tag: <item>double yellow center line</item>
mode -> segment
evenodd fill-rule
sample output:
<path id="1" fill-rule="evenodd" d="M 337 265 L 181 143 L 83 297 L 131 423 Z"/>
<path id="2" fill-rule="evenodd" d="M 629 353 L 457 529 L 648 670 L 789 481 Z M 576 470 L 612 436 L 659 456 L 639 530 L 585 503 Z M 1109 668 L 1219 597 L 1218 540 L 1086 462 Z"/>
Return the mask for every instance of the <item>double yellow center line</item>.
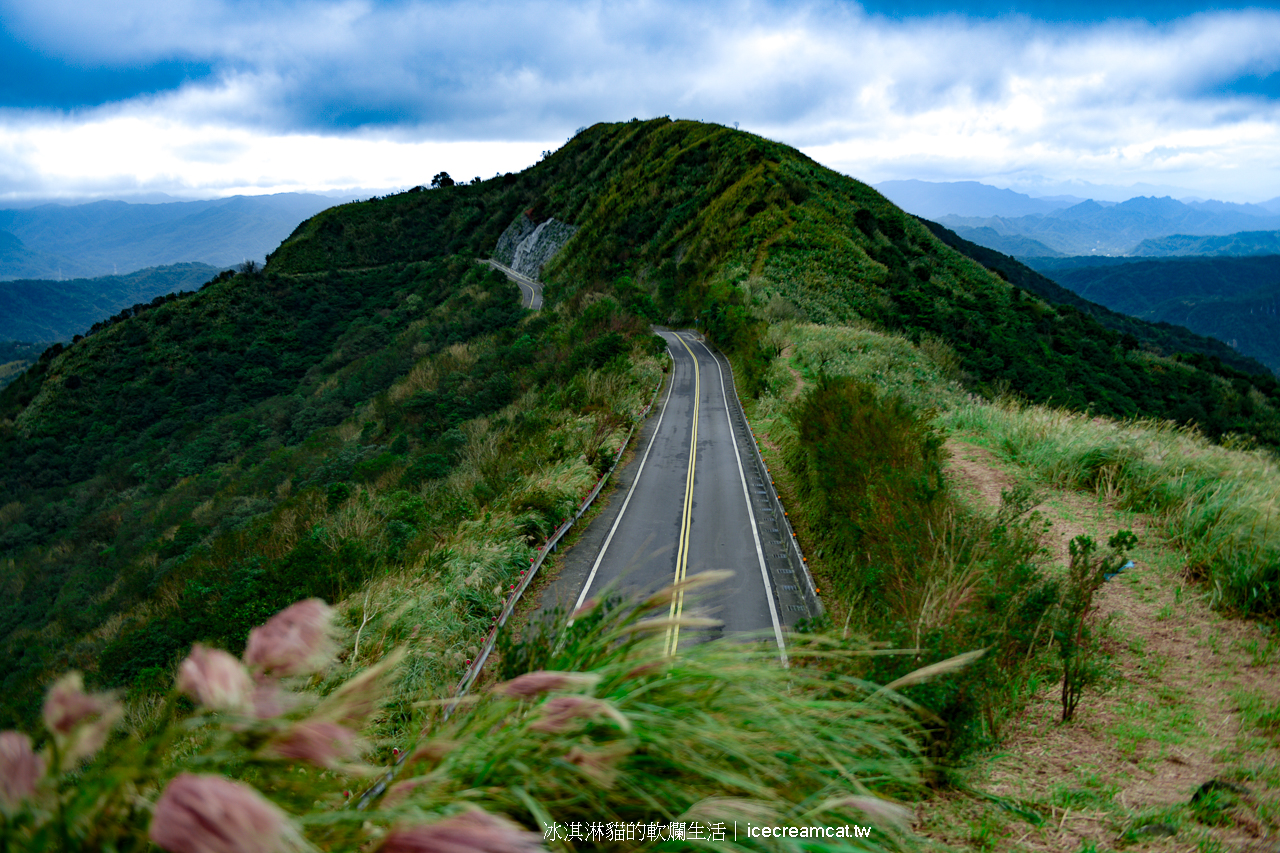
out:
<path id="1" fill-rule="evenodd" d="M 677 585 L 684 580 L 687 573 L 693 490 L 696 458 L 700 400 L 700 374 L 697 358 L 682 336 L 678 332 L 676 336 L 689 354 L 693 364 L 695 379 L 693 419 L 690 443 L 690 451 L 683 510 L 674 581 Z M 679 625 L 673 625 L 668 628 L 665 647 L 667 656 L 674 656 L 678 645 Z M 681 616 L 684 602 L 684 590 L 679 590 L 672 598 L 669 615 L 673 619 Z"/>

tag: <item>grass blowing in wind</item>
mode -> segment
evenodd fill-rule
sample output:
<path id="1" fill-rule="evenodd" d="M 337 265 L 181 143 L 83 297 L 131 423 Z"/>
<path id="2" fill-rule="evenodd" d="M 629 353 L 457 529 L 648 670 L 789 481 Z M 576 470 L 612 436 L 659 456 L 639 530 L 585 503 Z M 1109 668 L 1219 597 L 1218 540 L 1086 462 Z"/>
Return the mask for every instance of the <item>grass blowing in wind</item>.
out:
<path id="1" fill-rule="evenodd" d="M 539 667 L 477 691 L 446 715 L 450 701 L 420 697 L 407 738 L 383 741 L 387 702 L 404 657 L 397 650 L 342 683 L 326 681 L 337 639 L 331 611 L 317 601 L 298 602 L 253 632 L 243 659 L 198 645 L 183 664 L 161 720 L 148 732 L 118 732 L 120 704 L 116 695 L 86 693 L 74 672 L 57 684 L 45 703 L 46 731 L 33 740 L 18 731 L 0 734 L 4 850 L 142 850 L 149 842 L 175 853 L 276 850 L 487 851 L 634 847 L 760 849 L 748 827 L 797 827 L 806 849 L 898 849 L 911 813 L 894 801 L 912 798 L 922 780 L 919 728 L 909 706 L 891 691 L 840 673 L 850 659 L 872 652 L 844 649 L 818 636 L 796 637 L 790 670 L 781 668 L 766 643 L 707 641 L 665 655 L 666 608 L 672 597 L 702 582 L 695 576 L 640 602 L 610 598 L 585 604 L 557 647 L 546 646 L 523 660 Z M 351 808 L 352 794 L 382 773 L 393 743 L 408 753 L 395 780 L 362 811 Z M 937 678 L 965 661 L 919 673 Z M 689 616 L 684 627 L 694 633 L 708 621 Z"/>

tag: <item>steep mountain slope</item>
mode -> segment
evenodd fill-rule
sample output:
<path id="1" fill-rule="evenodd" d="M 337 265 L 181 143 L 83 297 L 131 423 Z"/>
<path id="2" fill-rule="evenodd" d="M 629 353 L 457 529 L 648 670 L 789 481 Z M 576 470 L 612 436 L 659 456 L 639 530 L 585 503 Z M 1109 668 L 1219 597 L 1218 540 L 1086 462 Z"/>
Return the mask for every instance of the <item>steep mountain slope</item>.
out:
<path id="1" fill-rule="evenodd" d="M 593 126 L 532 169 L 471 185 L 414 191 L 327 210 L 302 223 L 270 256 L 264 273 L 219 276 L 198 292 L 119 317 L 69 348 L 55 347 L 0 395 L 0 660 L 6 721 L 32 713 L 34 692 L 50 671 L 77 665 L 95 682 L 147 692 L 195 639 L 238 649 L 248 629 L 282 604 L 307 594 L 340 599 L 365 585 L 393 577 L 434 642 L 453 656 L 421 660 L 420 686 L 444 689 L 536 542 L 591 485 L 655 386 L 660 345 L 648 331 L 649 322 L 695 322 L 735 358 L 741 393 L 758 390 L 772 359 L 769 322 L 803 315 L 819 323 L 874 325 L 926 345 L 977 393 L 1011 392 L 1084 410 L 1195 420 L 1214 436 L 1237 431 L 1280 445 L 1275 380 L 1236 373 L 1203 356 L 1206 370 L 1138 348 L 1076 308 L 1052 305 L 952 249 L 873 190 L 777 143 L 718 126 L 662 120 Z M 542 268 L 547 308 L 529 317 L 513 285 L 476 263 L 522 215 L 535 224 L 554 219 L 578 229 Z M 407 639 L 411 625 L 397 621 L 386 641 Z"/>
<path id="2" fill-rule="evenodd" d="M 219 272 L 217 268 L 202 264 L 178 264 L 170 266 L 145 269 L 126 275 L 61 281 L 39 280 L 20 280 L 0 282 L 0 340 L 26 340 L 69 341 L 73 336 L 87 332 L 92 325 L 128 307 L 185 290 L 193 290 Z"/>
<path id="3" fill-rule="evenodd" d="M 1215 358 L 1230 369 L 1266 378 L 1271 372 L 1265 363 L 1239 351 L 1222 338 L 1205 336 L 1208 332 L 1197 333 L 1180 325 L 1171 325 L 1167 317 L 1139 318 L 1132 313 L 1120 313 L 1123 308 L 1101 304 L 1079 293 L 1062 285 L 1022 261 L 969 241 L 936 223 L 921 220 L 940 240 L 993 271 L 1012 284 L 1031 292 L 1050 303 L 1070 306 L 1092 317 L 1109 330 L 1129 336 L 1151 351 L 1163 354 L 1193 354 Z M 1066 273 L 1084 267 L 1099 270 L 1108 270 L 1127 265 L 1126 258 L 1085 258 L 1025 259 L 1045 271 Z"/>
<path id="4" fill-rule="evenodd" d="M 1200 334 L 1211 335 L 1229 343 L 1242 354 L 1258 359 L 1274 370 L 1280 369 L 1280 327 L 1276 318 L 1276 298 L 1280 290 L 1280 255 L 1251 257 L 1169 258 L 1094 265 L 1087 259 L 1038 260 L 1037 267 L 1060 284 L 1083 297 L 1120 312 L 1152 321 L 1182 324 Z"/>
<path id="5" fill-rule="evenodd" d="M 1280 441 L 1274 409 L 1257 410 L 1243 401 L 1232 370 L 1221 377 L 1154 361 L 1075 308 L 1054 309 L 944 245 L 930 231 L 865 185 L 824 168 L 791 149 L 745 133 L 689 122 L 654 122 L 591 128 L 512 185 L 524 189 L 534 221 L 553 217 L 581 228 L 546 270 L 549 298 L 620 281 L 629 292 L 626 303 L 658 319 L 695 318 L 725 345 L 746 354 L 749 383 L 764 360 L 753 351 L 767 318 L 798 310 L 819 323 L 872 322 L 913 337 L 932 335 L 950 342 L 976 387 L 1008 387 L 1028 397 L 1120 416 L 1142 414 L 1198 422 L 1212 434 L 1251 432 L 1270 444 Z M 478 202 L 485 189 L 464 186 L 444 210 L 430 194 L 396 196 L 368 206 L 330 210 L 302 225 L 271 258 L 278 268 L 310 269 L 361 267 L 452 240 L 478 247 L 492 245 L 507 215 Z M 1252 381 L 1270 399 L 1280 391 L 1270 375 Z M 466 238 L 446 228 L 466 227 Z"/>

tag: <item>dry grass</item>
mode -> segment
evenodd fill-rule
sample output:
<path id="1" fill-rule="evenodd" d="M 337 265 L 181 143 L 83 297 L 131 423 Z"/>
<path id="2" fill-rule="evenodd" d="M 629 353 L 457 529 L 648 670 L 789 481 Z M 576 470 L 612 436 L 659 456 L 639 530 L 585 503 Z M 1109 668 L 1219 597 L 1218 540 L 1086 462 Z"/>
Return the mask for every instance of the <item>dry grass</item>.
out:
<path id="1" fill-rule="evenodd" d="M 14 523 L 21 517 L 24 510 L 24 505 L 18 501 L 13 501 L 0 508 L 0 525 L 10 525 Z"/>
<path id="2" fill-rule="evenodd" d="M 954 407 L 940 417 L 942 424 L 1022 468 L 1037 481 L 1063 488 L 1082 488 L 1124 507 L 1151 513 L 1173 545 L 1183 550 L 1188 563 L 1207 576 L 1216 606 L 1263 614 L 1277 606 L 1274 593 L 1255 600 L 1254 593 L 1276 583 L 1274 574 L 1280 558 L 1280 463 L 1267 452 L 1211 444 L 1194 430 L 1154 421 L 1115 422 L 1079 414 L 1005 401 L 998 405 L 969 402 Z"/>

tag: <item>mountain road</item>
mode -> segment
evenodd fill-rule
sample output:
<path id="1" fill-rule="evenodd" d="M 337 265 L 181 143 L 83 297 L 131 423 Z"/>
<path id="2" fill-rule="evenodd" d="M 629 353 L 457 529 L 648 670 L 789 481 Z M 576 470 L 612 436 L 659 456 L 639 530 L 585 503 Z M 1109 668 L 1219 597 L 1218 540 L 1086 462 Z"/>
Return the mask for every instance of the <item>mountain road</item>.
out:
<path id="1" fill-rule="evenodd" d="M 747 634 L 769 637 L 785 662 L 784 627 L 807 613 L 785 557 L 783 535 L 767 496 L 767 472 L 759 471 L 750 433 L 736 399 L 727 362 L 711 350 L 696 332 L 661 331 L 674 361 L 665 397 L 642 429 L 634 460 L 622 467 L 618 487 L 603 510 L 566 556 L 560 576 L 542 593 L 542 612 L 558 607 L 569 612 L 608 589 L 644 595 L 704 570 L 729 569 L 734 573 L 731 579 L 671 603 L 673 617 L 691 611 L 723 621 L 723 626 L 708 635 Z M 668 653 L 674 653 L 682 640 L 677 629 L 668 636 Z"/>

